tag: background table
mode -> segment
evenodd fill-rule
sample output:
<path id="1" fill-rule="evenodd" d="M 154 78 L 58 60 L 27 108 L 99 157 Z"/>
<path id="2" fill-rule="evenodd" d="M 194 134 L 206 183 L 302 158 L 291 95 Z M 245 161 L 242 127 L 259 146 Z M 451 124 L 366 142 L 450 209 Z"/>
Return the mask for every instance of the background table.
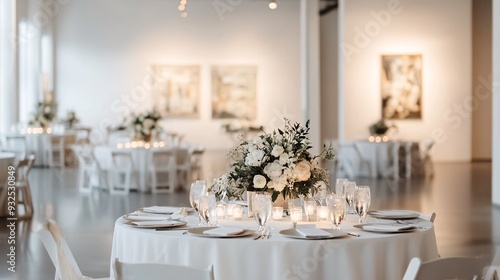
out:
<path id="1" fill-rule="evenodd" d="M 140 229 L 124 224 L 121 218 L 116 221 L 112 245 L 111 264 L 116 257 L 125 262 L 145 262 L 178 264 L 199 267 L 214 265 L 215 280 L 241 279 L 385 279 L 401 279 L 411 258 L 420 257 L 423 261 L 438 258 L 437 248 L 433 225 L 427 221 L 422 221 L 419 226 L 426 228 L 409 233 L 395 234 L 385 234 L 365 232 L 351 226 L 357 222 L 357 216 L 348 215 L 348 219 L 340 225 L 344 230 L 359 232 L 361 237 L 347 237 L 339 239 L 321 240 L 302 240 L 288 238 L 280 235 L 277 231 L 290 227 L 290 220 L 272 221 L 268 224 L 274 228 L 271 238 L 263 240 L 253 240 L 249 237 L 245 238 L 208 238 L 193 236 L 189 234 L 183 235 L 184 230 L 174 231 L 155 231 L 151 229 Z M 257 229 L 256 222 L 252 219 L 244 219 L 240 221 L 220 220 L 220 224 Z M 192 227 L 197 224 L 197 217 L 190 216 L 186 219 Z M 331 227 L 331 223 L 322 223 L 318 226 Z"/>

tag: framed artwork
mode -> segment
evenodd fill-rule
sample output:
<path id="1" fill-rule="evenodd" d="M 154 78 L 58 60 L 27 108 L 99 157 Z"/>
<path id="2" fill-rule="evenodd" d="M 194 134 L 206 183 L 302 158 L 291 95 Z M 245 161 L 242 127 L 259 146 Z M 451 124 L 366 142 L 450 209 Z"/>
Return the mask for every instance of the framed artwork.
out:
<path id="1" fill-rule="evenodd" d="M 256 84 L 257 66 L 212 66 L 212 117 L 215 119 L 237 119 L 254 120 L 256 116 Z"/>
<path id="2" fill-rule="evenodd" d="M 154 80 L 153 89 L 153 93 L 155 106 L 162 116 L 169 117 L 199 117 L 199 100 L 200 66 L 190 65 L 153 65 L 151 68 Z"/>
<path id="3" fill-rule="evenodd" d="M 422 119 L 422 55 L 418 54 L 400 54 L 398 55 L 382 55 L 381 84 L 382 112 L 382 118 L 389 119 Z"/>

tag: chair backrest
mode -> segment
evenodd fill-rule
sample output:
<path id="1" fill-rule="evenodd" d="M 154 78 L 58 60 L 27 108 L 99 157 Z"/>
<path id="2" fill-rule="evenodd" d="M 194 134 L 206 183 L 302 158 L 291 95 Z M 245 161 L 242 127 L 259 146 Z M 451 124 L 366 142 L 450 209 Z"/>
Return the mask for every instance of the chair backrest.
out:
<path id="1" fill-rule="evenodd" d="M 485 258 L 465 257 L 450 257 L 448 258 L 442 258 L 425 262 L 421 262 L 420 258 L 413 258 L 410 262 L 406 272 L 402 280 L 427 280 L 458 279 L 479 279 L 485 264 Z"/>
<path id="2" fill-rule="evenodd" d="M 181 146 L 176 148 L 175 147 L 176 153 L 176 162 L 178 166 L 183 166 L 190 165 L 191 163 L 189 148 L 190 147 L 185 147 Z"/>
<path id="3" fill-rule="evenodd" d="M 130 151 L 112 151 L 111 154 L 112 154 L 113 166 L 115 167 L 119 167 L 129 169 L 132 171 L 135 170 L 131 153 Z"/>
<path id="4" fill-rule="evenodd" d="M 155 280 L 172 279 L 195 280 L 214 280 L 213 271 L 213 266 L 209 266 L 207 269 L 195 268 L 187 266 L 167 264 L 151 263 L 129 263 L 121 262 L 117 259 L 115 259 L 114 268 L 116 280 L 134 280 L 138 279 L 143 280 Z"/>
<path id="5" fill-rule="evenodd" d="M 5 137 L 5 147 L 3 147 L 3 150 L 15 153 L 16 155 L 16 161 L 24 160 L 28 151 L 26 136 L 14 135 L 8 135 L 6 136 Z"/>
<path id="6" fill-rule="evenodd" d="M 81 272 L 61 230 L 54 220 L 49 220 L 41 225 L 36 232 L 40 237 L 56 269 L 56 279 L 67 280 L 76 280 L 85 279 Z"/>
<path id="7" fill-rule="evenodd" d="M 486 270 L 484 279 L 487 280 L 500 280 L 498 274 L 500 270 L 500 250 L 498 250 L 495 255 L 491 263 L 487 268 Z"/>
<path id="8" fill-rule="evenodd" d="M 176 154 L 174 150 L 154 150 L 152 153 L 152 163 L 151 167 L 157 170 L 171 170 L 169 169 L 175 170 L 176 162 Z"/>
<path id="9" fill-rule="evenodd" d="M 426 139 L 421 142 L 421 148 L 423 156 L 425 157 L 430 155 L 430 152 L 435 143 L 435 141 L 433 139 L 429 138 L 430 139 Z"/>
<path id="10" fill-rule="evenodd" d="M 27 182 L 29 174 L 35 160 L 35 155 L 29 155 L 27 158 L 18 162 L 16 170 L 17 174 L 16 179 L 18 183 L 25 182 Z"/>

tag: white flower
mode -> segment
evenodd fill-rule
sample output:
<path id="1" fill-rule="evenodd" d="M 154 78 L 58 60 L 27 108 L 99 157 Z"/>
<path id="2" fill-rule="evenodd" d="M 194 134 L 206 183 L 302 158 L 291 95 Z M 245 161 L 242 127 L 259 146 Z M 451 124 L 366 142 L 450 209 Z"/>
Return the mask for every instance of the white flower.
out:
<path id="1" fill-rule="evenodd" d="M 268 183 L 268 187 L 274 189 L 274 190 L 279 192 L 283 191 L 286 185 L 287 184 L 282 183 L 281 180 L 277 180 L 279 181 L 271 181 Z"/>
<path id="2" fill-rule="evenodd" d="M 146 128 L 150 128 L 154 126 L 154 121 L 148 118 L 149 119 L 145 119 L 143 123 L 143 126 Z"/>
<path id="3" fill-rule="evenodd" d="M 266 178 L 264 176 L 260 175 L 255 175 L 253 179 L 254 188 L 260 189 L 264 188 L 267 182 Z"/>
<path id="4" fill-rule="evenodd" d="M 288 153 L 282 153 L 279 158 L 279 163 L 282 165 L 287 165 L 285 164 L 289 163 L 289 157 Z"/>
<path id="5" fill-rule="evenodd" d="M 247 155 L 245 159 L 245 164 L 248 166 L 260 166 L 262 159 L 265 154 L 264 151 L 255 149 L 252 149 Z"/>
<path id="6" fill-rule="evenodd" d="M 275 146 L 274 146 L 272 151 L 271 153 L 274 157 L 278 157 L 284 152 L 284 148 L 281 146 L 277 145 Z"/>
<path id="7" fill-rule="evenodd" d="M 298 182 L 305 181 L 306 181 L 310 178 L 311 174 L 311 169 L 310 165 L 306 160 L 305 162 L 304 160 L 300 162 L 296 164 L 297 165 L 293 168 L 292 172 L 295 178 Z"/>
<path id="8" fill-rule="evenodd" d="M 278 161 L 274 161 L 274 162 L 267 164 L 264 169 L 264 173 L 273 180 L 276 178 L 277 178 L 282 175 L 282 171 L 283 167 L 280 165 Z"/>

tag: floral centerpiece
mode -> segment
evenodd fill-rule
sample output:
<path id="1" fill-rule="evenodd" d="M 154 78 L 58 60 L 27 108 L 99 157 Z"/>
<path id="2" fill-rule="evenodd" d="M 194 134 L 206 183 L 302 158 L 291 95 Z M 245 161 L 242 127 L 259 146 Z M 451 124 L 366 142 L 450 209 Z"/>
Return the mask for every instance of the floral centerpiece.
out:
<path id="1" fill-rule="evenodd" d="M 270 133 L 264 133 L 252 139 L 243 142 L 229 152 L 230 162 L 228 173 L 215 180 L 213 188 L 219 197 L 226 197 L 230 199 L 241 199 L 245 191 L 265 191 L 271 193 L 274 202 L 280 194 L 286 199 L 316 193 L 321 182 L 328 184 L 328 172 L 319 166 L 319 160 L 323 158 L 330 159 L 334 158 L 333 150 L 324 146 L 322 152 L 314 157 L 309 151 L 312 147 L 308 138 L 309 130 L 309 120 L 304 127 L 297 123 L 293 124 L 285 118 L 285 129 L 278 129 Z"/>
<path id="2" fill-rule="evenodd" d="M 389 129 L 394 128 L 398 129 L 397 128 L 394 124 L 389 124 L 384 120 L 386 119 L 382 119 L 378 121 L 370 126 L 369 129 L 370 135 L 382 135 L 386 134 Z"/>
<path id="3" fill-rule="evenodd" d="M 65 120 L 64 118 L 64 123 L 66 127 L 71 129 L 76 124 L 80 121 L 79 120 L 76 115 L 76 112 L 74 111 L 69 111 L 67 114 L 67 116 Z"/>
<path id="4" fill-rule="evenodd" d="M 29 121 L 28 124 L 33 127 L 41 127 L 39 128 L 45 129 L 49 127 L 56 116 L 57 107 L 54 101 L 44 101 L 38 103 L 36 110 L 32 117 Z"/>
<path id="5" fill-rule="evenodd" d="M 149 142 L 153 136 L 160 134 L 161 129 L 158 124 L 161 119 L 160 113 L 155 110 L 151 111 L 146 113 L 136 115 L 132 115 L 130 122 L 130 129 L 132 134 L 132 138 L 137 141 L 142 141 Z"/>

